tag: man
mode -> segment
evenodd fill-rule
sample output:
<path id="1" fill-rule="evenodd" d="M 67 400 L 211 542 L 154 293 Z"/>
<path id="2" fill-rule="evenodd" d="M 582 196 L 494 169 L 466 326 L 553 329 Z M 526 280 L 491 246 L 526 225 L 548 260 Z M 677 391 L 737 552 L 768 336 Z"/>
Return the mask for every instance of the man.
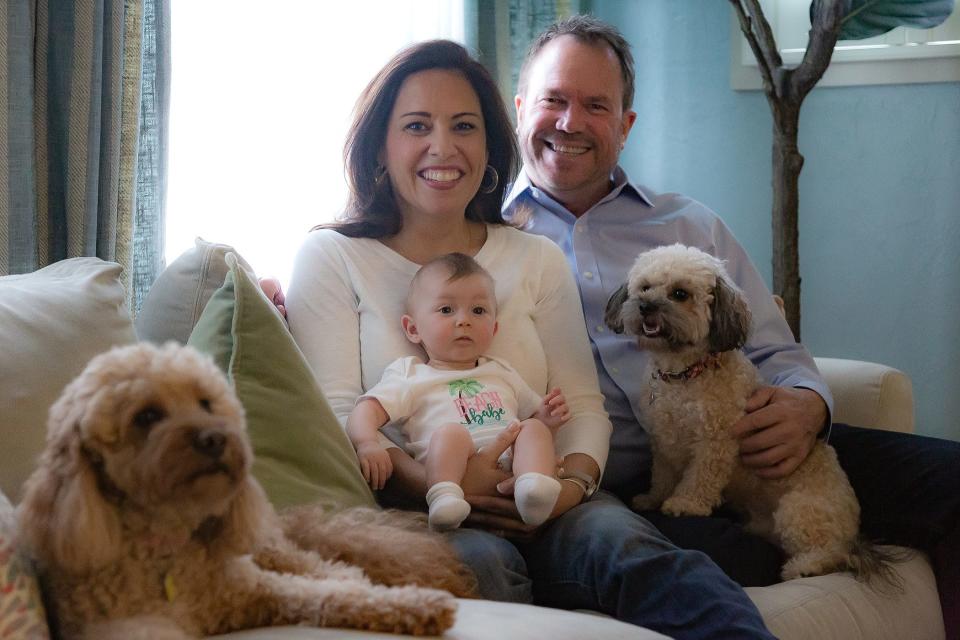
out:
<path id="1" fill-rule="evenodd" d="M 522 69 L 516 99 L 519 141 L 525 165 L 505 202 L 505 213 L 525 222 L 526 230 L 552 238 L 564 251 L 577 280 L 605 402 L 614 430 L 602 487 L 626 498 L 646 490 L 651 457 L 640 409 L 645 396 L 641 379 L 646 357 L 630 337 L 617 335 L 605 328 L 603 318 L 607 299 L 623 282 L 638 252 L 674 241 L 696 246 L 725 260 L 729 272 L 748 297 L 755 321 L 745 350 L 767 383 L 748 402 L 746 415 L 732 429 L 740 440 L 741 460 L 761 478 L 777 478 L 790 474 L 806 457 L 818 436 L 829 436 L 862 503 L 862 528 L 868 536 L 922 548 L 932 554 L 948 627 L 958 616 L 957 546 L 960 542 L 960 477 L 953 471 L 960 462 L 960 443 L 830 424 L 832 398 L 807 351 L 795 342 L 773 299 L 749 258 L 720 219 L 703 205 L 677 194 L 657 194 L 631 183 L 616 162 L 637 115 L 632 110 L 634 71 L 629 46 L 616 29 L 591 17 L 577 16 L 552 26 L 532 45 Z M 743 585 L 777 582 L 781 559 L 777 548 L 744 534 L 736 523 L 726 518 L 670 518 L 646 512 L 648 519 L 681 546 L 705 550 Z M 537 569 L 525 553 L 536 593 Z"/>

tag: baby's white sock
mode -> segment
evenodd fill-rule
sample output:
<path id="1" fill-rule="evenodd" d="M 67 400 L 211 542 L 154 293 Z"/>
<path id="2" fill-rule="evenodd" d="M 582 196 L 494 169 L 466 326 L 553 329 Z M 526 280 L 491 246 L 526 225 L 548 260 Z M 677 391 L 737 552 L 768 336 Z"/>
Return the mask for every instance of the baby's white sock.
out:
<path id="1" fill-rule="evenodd" d="M 541 524 L 547 520 L 558 498 L 561 488 L 560 482 L 556 479 L 537 472 L 528 472 L 518 476 L 515 482 L 514 493 L 516 505 L 523 520 L 526 524 L 535 525 Z"/>
<path id="2" fill-rule="evenodd" d="M 464 499 L 464 494 L 461 487 L 452 481 L 444 481 L 431 485 L 426 494 L 426 500 L 429 508 L 428 521 L 431 528 L 439 531 L 457 528 L 470 513 L 470 506 Z"/>

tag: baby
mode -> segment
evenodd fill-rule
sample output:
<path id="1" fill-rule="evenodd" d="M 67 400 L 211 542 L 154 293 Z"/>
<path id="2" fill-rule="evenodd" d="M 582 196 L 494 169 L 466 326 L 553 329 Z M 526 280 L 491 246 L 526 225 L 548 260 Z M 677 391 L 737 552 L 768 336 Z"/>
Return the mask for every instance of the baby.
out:
<path id="1" fill-rule="evenodd" d="M 411 283 L 401 324 L 409 341 L 422 346 L 427 356 L 426 362 L 415 356 L 400 358 L 387 367 L 380 382 L 360 397 L 347 422 L 347 431 L 359 457 L 363 474 L 373 489 L 381 489 L 393 471 L 389 456 L 377 438 L 378 430 L 389 422 L 405 421 L 401 427 L 408 439 L 407 452 L 425 464 L 430 527 L 439 530 L 457 528 L 471 511 L 460 486 L 470 457 L 521 417 L 521 430 L 512 448 L 500 458 L 501 467 L 515 474 L 514 500 L 525 524 L 540 525 L 550 516 L 560 491 L 553 438 L 555 431 L 570 418 L 565 398 L 557 388 L 542 398 L 506 362 L 483 356 L 498 330 L 493 278 L 474 260 L 463 254 L 451 253 L 423 265 Z"/>

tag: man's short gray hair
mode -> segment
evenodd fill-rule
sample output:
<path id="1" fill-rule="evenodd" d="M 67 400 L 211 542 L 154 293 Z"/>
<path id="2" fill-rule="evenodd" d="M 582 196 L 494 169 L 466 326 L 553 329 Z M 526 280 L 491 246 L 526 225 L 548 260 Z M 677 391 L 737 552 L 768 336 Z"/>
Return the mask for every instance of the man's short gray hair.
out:
<path id="1" fill-rule="evenodd" d="M 620 65 L 623 93 L 622 107 L 624 112 L 631 110 L 634 95 L 635 81 L 635 67 L 629 44 L 617 28 L 590 15 L 575 15 L 552 24 L 536 38 L 528 50 L 519 74 L 518 91 L 520 95 L 525 94 L 528 70 L 535 58 L 548 43 L 561 36 L 570 35 L 583 43 L 595 46 L 608 45 L 618 58 Z"/>

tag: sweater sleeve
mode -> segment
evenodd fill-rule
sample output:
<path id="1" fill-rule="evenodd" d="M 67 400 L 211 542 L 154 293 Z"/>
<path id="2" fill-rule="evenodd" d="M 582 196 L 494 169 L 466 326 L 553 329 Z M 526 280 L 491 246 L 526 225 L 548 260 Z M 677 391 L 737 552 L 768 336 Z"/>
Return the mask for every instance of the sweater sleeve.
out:
<path id="1" fill-rule="evenodd" d="M 535 302 L 534 322 L 541 340 L 547 363 L 548 382 L 547 391 L 557 387 L 565 394 L 572 418 L 558 431 L 556 444 L 558 455 L 565 456 L 572 453 L 583 453 L 594 459 L 602 472 L 606 463 L 612 427 L 604 408 L 594 361 L 589 344 L 578 290 L 562 251 L 547 238 L 538 238 L 542 247 L 539 297 Z"/>
<path id="2" fill-rule="evenodd" d="M 358 299 L 350 280 L 348 270 L 333 240 L 328 234 L 334 232 L 316 231 L 310 234 L 296 256 L 286 302 L 291 333 L 311 367 L 319 385 L 343 426 L 362 391 L 361 382 L 360 337 Z M 336 339 L 331 339 L 330 331 L 336 331 Z"/>

